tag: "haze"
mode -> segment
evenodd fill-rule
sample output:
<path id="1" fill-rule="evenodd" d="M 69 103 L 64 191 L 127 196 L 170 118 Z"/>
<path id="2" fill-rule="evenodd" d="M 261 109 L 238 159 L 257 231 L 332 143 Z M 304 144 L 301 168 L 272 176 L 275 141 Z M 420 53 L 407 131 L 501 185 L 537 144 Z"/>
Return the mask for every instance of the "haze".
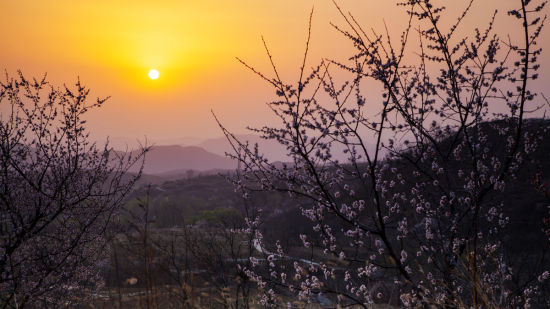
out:
<path id="1" fill-rule="evenodd" d="M 328 23 L 343 24 L 332 1 L 258 1 L 246 0 L 224 1 L 219 0 L 189 1 L 174 0 L 138 1 L 7 0 L 0 2 L 0 25 L 3 35 L 0 51 L 0 68 L 13 75 L 20 68 L 26 76 L 40 76 L 46 72 L 53 84 L 72 83 L 79 77 L 83 83 L 92 89 L 92 97 L 112 97 L 105 106 L 91 114 L 89 124 L 95 138 L 101 140 L 110 136 L 115 143 L 147 139 L 151 142 L 166 144 L 192 144 L 206 138 L 218 137 L 222 134 L 211 116 L 212 109 L 228 127 L 238 133 L 244 133 L 246 125 L 259 126 L 273 121 L 273 115 L 264 104 L 273 97 L 272 89 L 234 59 L 239 57 L 264 72 L 271 73 L 261 40 L 263 34 L 285 79 L 296 79 L 305 44 L 309 11 L 315 6 L 312 34 L 311 55 L 308 66 L 318 63 L 322 57 L 337 59 L 344 59 L 352 53 L 351 43 L 331 27 Z M 384 19 L 395 39 L 404 25 L 405 19 L 401 9 L 395 6 L 395 1 L 349 0 L 338 2 L 344 10 L 352 12 L 365 28 L 383 29 Z M 463 31 L 469 30 L 477 24 L 481 27 L 485 26 L 497 2 L 493 0 L 478 0 Z M 505 13 L 511 0 L 498 1 L 500 16 L 497 20 L 497 29 L 507 29 Z M 542 78 L 532 84 L 536 89 L 548 84 L 548 60 L 542 60 Z M 457 14 L 465 3 L 448 2 L 449 13 Z M 161 75 L 156 81 L 148 77 L 149 69 L 157 69 Z M 550 50 L 548 36 L 546 32 L 541 39 L 544 50 Z"/>

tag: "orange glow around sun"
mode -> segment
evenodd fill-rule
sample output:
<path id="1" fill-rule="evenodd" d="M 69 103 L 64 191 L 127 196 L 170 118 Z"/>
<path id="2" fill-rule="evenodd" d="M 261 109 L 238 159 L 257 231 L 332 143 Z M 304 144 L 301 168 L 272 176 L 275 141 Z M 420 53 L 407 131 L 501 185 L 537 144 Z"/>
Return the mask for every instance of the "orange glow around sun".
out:
<path id="1" fill-rule="evenodd" d="M 239 129 L 246 125 L 262 126 L 272 119 L 263 102 L 270 100 L 273 94 L 269 86 L 234 59 L 239 57 L 271 79 L 274 74 L 262 42 L 264 38 L 282 79 L 286 82 L 296 82 L 303 58 L 309 15 L 315 3 L 310 45 L 306 68 L 311 68 L 326 59 L 345 62 L 355 50 L 350 41 L 329 24 L 346 25 L 332 1 L 304 0 L 255 1 L 249 0 L 155 0 L 99 0 L 91 1 L 57 0 L 44 1 L 28 0 L 0 1 L 0 27 L 3 31 L 0 52 L 0 76 L 6 71 L 13 76 L 19 69 L 28 77 L 40 77 L 47 72 L 49 81 L 56 85 L 71 84 L 79 78 L 91 91 L 91 96 L 112 98 L 90 120 L 89 124 L 97 134 L 126 136 L 138 139 L 144 136 L 163 138 L 188 135 L 217 136 L 221 134 L 212 117 L 212 109 L 229 125 Z M 387 25 L 392 38 L 398 40 L 408 20 L 403 8 L 395 6 L 398 0 L 335 0 L 345 12 L 350 11 L 364 29 L 384 30 Z M 463 23 L 459 31 L 467 35 L 477 25 L 486 25 L 494 10 L 494 0 L 475 1 L 469 21 Z M 445 3 L 452 21 L 468 1 L 437 1 Z M 505 33 L 513 32 L 513 25 L 508 26 L 505 14 L 499 14 L 494 27 Z M 505 12 L 513 1 L 499 1 L 499 12 Z M 545 39 L 540 44 L 547 56 L 550 40 Z M 127 115 L 121 122 L 120 114 Z"/>

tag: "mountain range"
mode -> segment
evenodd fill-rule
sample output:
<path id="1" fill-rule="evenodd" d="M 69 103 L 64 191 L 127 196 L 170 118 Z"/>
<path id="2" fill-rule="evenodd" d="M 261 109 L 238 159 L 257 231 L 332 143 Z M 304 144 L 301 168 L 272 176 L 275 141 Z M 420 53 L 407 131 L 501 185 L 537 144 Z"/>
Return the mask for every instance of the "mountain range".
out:
<path id="1" fill-rule="evenodd" d="M 233 170 L 237 168 L 237 162 L 227 157 L 225 153 L 234 153 L 233 149 L 225 137 L 207 139 L 202 141 L 193 141 L 195 145 L 184 145 L 180 144 L 166 145 L 153 144 L 150 151 L 147 154 L 143 172 L 148 175 L 153 175 L 168 179 L 186 178 L 192 175 L 191 171 L 203 173 L 208 172 L 214 172 L 222 170 Z M 251 148 L 257 142 L 260 153 L 264 155 L 271 162 L 286 162 L 291 161 L 287 155 L 287 151 L 284 146 L 273 140 L 267 140 L 263 139 L 257 135 L 249 134 L 245 134 L 235 136 L 243 143 L 248 142 Z M 343 161 L 347 160 L 347 154 L 343 153 L 344 147 L 335 143 L 333 154 L 334 158 Z M 130 172 L 137 172 L 138 167 L 134 167 Z"/>
<path id="2" fill-rule="evenodd" d="M 194 145 L 184 145 L 180 144 L 168 145 L 163 145 L 153 144 L 150 151 L 147 153 L 143 171 L 147 175 L 152 175 L 159 176 L 163 178 L 175 179 L 181 177 L 187 177 L 194 172 L 213 172 L 223 170 L 233 170 L 237 168 L 237 162 L 226 156 L 226 153 L 233 153 L 232 148 L 225 137 L 219 137 L 196 142 Z M 252 145 L 258 142 L 261 152 L 271 160 L 276 161 L 285 161 L 285 148 L 274 141 L 266 141 L 255 135 L 239 135 L 238 137 L 242 142 L 247 141 Z M 131 168 L 130 172 L 137 172 L 138 166 Z M 130 152 L 135 155 L 137 151 Z"/>
<path id="3" fill-rule="evenodd" d="M 162 145 L 152 146 L 150 151 L 146 154 L 143 172 L 150 175 L 165 176 L 178 176 L 183 175 L 190 170 L 197 171 L 220 170 L 229 170 L 236 169 L 237 163 L 230 158 L 209 152 L 202 148 L 197 146 Z M 136 165 L 130 172 L 136 172 L 138 168 Z M 135 155 L 136 151 L 131 152 Z"/>

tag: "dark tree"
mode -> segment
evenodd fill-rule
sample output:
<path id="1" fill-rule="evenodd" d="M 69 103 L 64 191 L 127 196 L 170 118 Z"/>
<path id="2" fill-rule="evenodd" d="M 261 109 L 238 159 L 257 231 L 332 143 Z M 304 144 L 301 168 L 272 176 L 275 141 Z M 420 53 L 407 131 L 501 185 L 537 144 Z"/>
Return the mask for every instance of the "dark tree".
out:
<path id="1" fill-rule="evenodd" d="M 91 142 L 83 117 L 92 109 L 99 108 L 106 100 L 101 98 L 91 104 L 87 102 L 89 90 L 77 82 L 74 87 L 54 87 L 45 78 L 28 80 L 21 73 L 16 77 L 7 77 L 0 85 L 0 274 L 0 307 L 10 308 L 66 306 L 79 301 L 94 290 L 100 282 L 97 272 L 97 263 L 104 257 L 105 231 L 110 220 L 114 216 L 141 173 L 130 175 L 126 173 L 129 167 L 140 162 L 146 149 L 142 149 L 137 156 L 132 157 L 117 153 L 106 145 L 101 147 Z M 84 294 L 85 287 L 92 289 Z"/>

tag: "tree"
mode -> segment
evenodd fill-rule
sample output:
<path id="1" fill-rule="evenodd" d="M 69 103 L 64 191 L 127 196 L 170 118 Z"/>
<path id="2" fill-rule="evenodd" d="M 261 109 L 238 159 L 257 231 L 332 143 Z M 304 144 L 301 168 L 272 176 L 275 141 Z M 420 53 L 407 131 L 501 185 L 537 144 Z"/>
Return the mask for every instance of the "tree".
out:
<path id="1" fill-rule="evenodd" d="M 7 77 L 0 85 L 0 213 L 1 217 L 0 252 L 0 304 L 2 308 L 42 306 L 68 305 L 85 297 L 82 289 L 98 285 L 97 264 L 103 257 L 101 253 L 106 241 L 105 232 L 110 219 L 114 216 L 141 173 L 130 175 L 126 173 L 128 168 L 142 159 L 146 148 L 133 157 L 115 152 L 107 145 L 100 147 L 91 142 L 83 117 L 92 109 L 99 108 L 107 99 L 99 99 L 91 104 L 87 102 L 89 91 L 79 81 L 72 87 L 55 88 L 45 78 L 29 80 L 20 73 L 17 77 Z"/>
<path id="2" fill-rule="evenodd" d="M 297 84 L 282 82 L 265 41 L 266 51 L 273 68 L 274 77 L 270 77 L 241 62 L 274 87 L 278 99 L 268 104 L 280 121 L 280 126 L 252 129 L 266 139 L 272 139 L 286 146 L 291 163 L 281 165 L 269 162 L 258 149 L 240 141 L 220 124 L 235 151 L 233 157 L 240 161 L 241 170 L 234 182 L 245 198 L 257 191 L 287 192 L 299 199 L 301 212 L 314 223 L 312 233 L 299 235 L 308 255 L 288 254 L 280 244 L 270 244 L 262 242 L 261 217 L 248 219 L 250 230 L 266 260 L 254 259 L 247 272 L 263 292 L 262 302 L 268 306 L 280 302 L 279 295 L 294 294 L 304 301 L 330 301 L 345 305 L 359 305 L 366 308 L 372 303 L 385 303 L 408 307 L 436 306 L 479 308 L 549 306 L 547 238 L 537 238 L 537 249 L 528 252 L 526 260 L 519 261 L 516 243 L 525 231 L 540 233 L 541 219 L 517 230 L 523 211 L 509 199 L 515 186 L 526 182 L 530 165 L 540 142 L 548 143 L 548 121 L 527 119 L 529 111 L 544 109 L 544 98 L 529 90 L 530 81 L 537 78 L 541 51 L 536 44 L 546 19 L 541 13 L 547 2 L 517 0 L 517 8 L 508 12 L 508 18 L 517 20 L 522 36 L 518 44 L 495 34 L 494 23 L 497 13 L 490 18 L 485 29 L 476 29 L 470 37 L 458 37 L 458 31 L 472 6 L 473 0 L 449 27 L 444 26 L 445 8 L 429 0 L 411 0 L 400 3 L 408 14 L 408 24 L 397 43 L 387 34 L 367 33 L 351 14 L 346 14 L 334 3 L 346 22 L 346 28 L 333 26 L 352 42 L 357 52 L 346 62 L 324 60 L 308 74 L 305 67 L 309 44 L 309 37 Z M 335 149 L 343 148 L 347 158 L 343 163 L 335 159 Z M 371 91 L 380 91 L 381 97 L 374 99 L 364 93 L 367 82 Z M 334 69 L 350 77 L 341 84 L 337 80 Z M 410 47 L 413 37 L 417 37 L 418 47 Z M 530 200 L 526 192 L 520 199 Z"/>

